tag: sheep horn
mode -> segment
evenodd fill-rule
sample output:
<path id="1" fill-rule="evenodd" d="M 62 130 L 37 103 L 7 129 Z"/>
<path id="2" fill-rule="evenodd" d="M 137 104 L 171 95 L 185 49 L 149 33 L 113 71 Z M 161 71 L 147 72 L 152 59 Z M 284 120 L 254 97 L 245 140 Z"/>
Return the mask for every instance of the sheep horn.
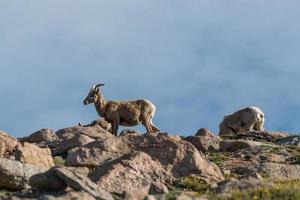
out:
<path id="1" fill-rule="evenodd" d="M 104 86 L 104 84 L 98 84 L 94 86 L 94 90 L 95 89 L 99 87 Z"/>
<path id="2" fill-rule="evenodd" d="M 101 86 L 104 86 L 104 84 L 96 84 L 98 85 L 93 85 L 91 89 L 92 90 L 93 90 Z"/>

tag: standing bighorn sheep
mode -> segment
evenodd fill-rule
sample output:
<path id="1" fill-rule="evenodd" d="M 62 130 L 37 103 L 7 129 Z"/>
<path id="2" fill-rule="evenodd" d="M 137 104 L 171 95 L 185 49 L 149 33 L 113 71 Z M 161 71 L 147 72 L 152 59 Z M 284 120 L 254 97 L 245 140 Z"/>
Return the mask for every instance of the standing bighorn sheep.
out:
<path id="1" fill-rule="evenodd" d="M 264 114 L 259 107 L 247 107 L 246 108 L 239 110 L 236 112 L 232 114 L 225 116 L 223 120 L 220 124 L 219 127 L 220 131 L 219 135 L 224 137 L 229 136 L 231 137 L 235 135 L 235 133 L 242 133 L 255 130 L 256 131 L 260 131 L 264 130 L 263 125 L 264 127 Z"/>
<path id="2" fill-rule="evenodd" d="M 92 103 L 94 103 L 96 109 L 99 115 L 112 124 L 112 133 L 117 136 L 118 130 L 119 125 L 126 126 L 135 126 L 141 124 L 146 128 L 148 133 L 151 132 L 156 132 L 161 131 L 152 123 L 152 119 L 155 113 L 156 109 L 154 105 L 150 101 L 145 99 L 133 100 L 114 100 L 106 101 L 100 92 L 99 87 L 105 84 L 99 84 L 93 86 L 90 90 L 87 97 L 85 98 L 84 103 L 86 105 Z"/>

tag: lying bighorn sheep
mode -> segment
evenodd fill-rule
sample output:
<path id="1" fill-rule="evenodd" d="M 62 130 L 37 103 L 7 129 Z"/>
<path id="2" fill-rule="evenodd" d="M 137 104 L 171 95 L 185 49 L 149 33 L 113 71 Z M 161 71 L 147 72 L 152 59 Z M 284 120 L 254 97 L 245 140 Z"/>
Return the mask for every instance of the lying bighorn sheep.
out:
<path id="1" fill-rule="evenodd" d="M 112 133 L 117 136 L 118 130 L 119 125 L 126 126 L 135 126 L 142 123 L 147 130 L 147 132 L 156 132 L 161 131 L 152 123 L 152 119 L 155 113 L 156 109 L 154 105 L 150 101 L 145 99 L 135 100 L 116 100 L 106 101 L 102 95 L 99 91 L 99 87 L 105 84 L 99 84 L 93 86 L 84 101 L 85 105 L 92 103 L 94 103 L 97 111 L 99 115 L 112 124 Z"/>
<path id="2" fill-rule="evenodd" d="M 260 131 L 264 130 L 263 125 L 264 127 L 264 113 L 257 107 L 246 107 L 246 108 L 239 110 L 236 112 L 232 114 L 225 116 L 223 120 L 219 126 L 220 131 L 219 135 L 222 136 L 234 136 L 236 132 L 237 133 L 241 133 L 255 130 L 256 131 Z"/>

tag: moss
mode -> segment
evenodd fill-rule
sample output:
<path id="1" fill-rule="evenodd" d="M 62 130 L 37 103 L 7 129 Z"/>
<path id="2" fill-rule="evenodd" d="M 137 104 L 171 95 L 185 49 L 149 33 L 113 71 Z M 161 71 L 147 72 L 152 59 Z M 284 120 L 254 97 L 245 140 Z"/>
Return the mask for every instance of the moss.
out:
<path id="1" fill-rule="evenodd" d="M 234 155 L 230 152 L 215 152 L 207 154 L 207 159 L 222 168 L 223 166 L 224 161 L 228 160 L 229 158 L 233 156 Z"/>
<path id="2" fill-rule="evenodd" d="M 174 190 L 170 192 L 165 195 L 164 198 L 166 200 L 175 200 L 177 196 L 179 196 L 181 193 L 182 192 L 178 190 Z"/>
<path id="3" fill-rule="evenodd" d="M 292 181 L 275 182 L 273 186 L 272 187 L 268 187 L 266 186 L 261 188 L 242 191 L 233 191 L 229 196 L 231 197 L 218 197 L 214 195 L 212 195 L 210 199 L 223 200 L 256 200 L 254 199 L 261 200 L 296 200 L 300 199 L 300 180 L 290 180 Z"/>
<path id="4" fill-rule="evenodd" d="M 57 166 L 64 166 L 65 165 L 65 161 L 62 157 L 58 156 L 57 156 L 53 158 L 54 164 Z"/>
<path id="5" fill-rule="evenodd" d="M 174 180 L 173 186 L 178 189 L 184 190 L 188 190 L 193 191 L 200 193 L 204 193 L 208 191 L 209 188 L 207 184 L 201 177 L 193 176 L 188 176 L 179 179 L 175 181 Z"/>

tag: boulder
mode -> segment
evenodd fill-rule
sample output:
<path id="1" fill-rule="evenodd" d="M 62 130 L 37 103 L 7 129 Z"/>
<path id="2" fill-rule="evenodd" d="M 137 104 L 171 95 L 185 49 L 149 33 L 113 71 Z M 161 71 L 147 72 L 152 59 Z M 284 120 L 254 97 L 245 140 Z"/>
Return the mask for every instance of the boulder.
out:
<path id="1" fill-rule="evenodd" d="M 220 141 L 220 150 L 223 151 L 227 151 L 234 152 L 241 149 L 252 148 L 259 146 L 260 146 L 264 143 L 253 141 L 240 139 L 238 140 L 228 140 Z"/>
<path id="2" fill-rule="evenodd" d="M 56 170 L 59 167 L 54 167 L 44 173 L 38 174 L 31 177 L 29 183 L 31 186 L 32 187 L 39 190 L 40 191 L 59 191 L 63 190 L 68 186 L 66 182 L 57 175 Z M 73 173 L 80 174 L 84 177 L 87 177 L 89 170 L 88 168 L 76 167 L 78 168 L 72 167 L 65 168 Z"/>
<path id="3" fill-rule="evenodd" d="M 219 150 L 219 144 L 220 140 L 219 136 L 217 136 L 213 134 L 207 129 L 199 129 L 195 136 L 189 136 L 183 139 L 193 144 L 199 151 L 204 152 L 210 152 Z"/>
<path id="4" fill-rule="evenodd" d="M 274 142 L 276 142 L 278 139 L 287 137 L 289 134 L 284 132 L 268 131 L 264 130 L 266 131 L 252 131 L 241 133 L 236 133 L 235 138 L 236 139 L 243 139 L 257 141 Z"/>
<path id="5" fill-rule="evenodd" d="M 78 166 L 83 166 L 94 167 L 118 160 L 121 157 L 135 151 L 141 151 L 149 155 L 153 160 L 157 160 L 163 167 L 170 174 L 174 177 L 186 176 L 190 174 L 198 174 L 213 181 L 218 181 L 223 180 L 224 177 L 218 167 L 213 163 L 208 162 L 191 143 L 182 140 L 178 137 L 169 135 L 165 133 L 150 133 L 152 134 L 136 135 L 131 134 L 117 137 L 112 137 L 90 143 L 81 148 L 76 148 L 69 152 L 67 160 L 67 165 Z"/>
<path id="6" fill-rule="evenodd" d="M 97 139 L 103 139 L 109 137 L 113 137 L 113 135 L 109 132 L 103 129 L 102 127 L 98 126 L 75 126 L 73 127 L 72 127 L 61 129 L 56 132 L 56 134 L 59 138 L 63 140 L 73 138 L 77 135 L 84 135 L 90 137 L 88 138 Z"/>
<path id="7" fill-rule="evenodd" d="M 0 130 L 0 158 L 9 158 L 13 156 L 17 145 L 18 145 L 18 141 L 14 138 L 9 135 L 9 134 L 5 132 Z"/>
<path id="8" fill-rule="evenodd" d="M 233 190 L 245 190 L 250 189 L 257 188 L 261 187 L 265 185 L 261 180 L 252 176 L 248 176 L 250 177 L 246 177 L 239 180 L 235 179 L 226 180 L 218 184 L 217 188 L 216 188 L 213 190 L 217 193 L 228 193 Z"/>
<path id="9" fill-rule="evenodd" d="M 34 175 L 30 178 L 29 183 L 31 187 L 39 190 L 40 191 L 59 191 L 63 190 L 67 188 L 67 184 L 61 179 L 58 177 L 54 171 L 54 168 L 51 168 L 51 169 L 43 173 L 38 174 Z"/>
<path id="10" fill-rule="evenodd" d="M 51 196 L 53 195 L 44 195 L 39 198 L 39 200 L 96 200 L 96 198 L 95 198 L 88 193 L 87 192 L 79 191 L 71 191 L 73 192 L 64 193 L 66 194 Z"/>
<path id="11" fill-rule="evenodd" d="M 154 182 L 152 183 L 151 184 L 149 190 L 149 194 L 155 195 L 160 194 L 164 194 L 169 192 L 169 190 L 167 186 L 161 182 Z"/>
<path id="12" fill-rule="evenodd" d="M 18 145 L 16 150 L 15 155 L 16 160 L 17 160 L 23 163 L 34 165 L 46 168 L 50 168 L 50 167 L 54 166 L 54 164 L 50 149 L 48 148 L 41 148 L 34 144 L 25 142 Z"/>
<path id="13" fill-rule="evenodd" d="M 181 140 L 180 138 L 175 136 L 171 136 L 166 133 L 159 133 L 157 134 L 146 134 L 142 136 L 142 140 L 138 143 L 138 147 L 137 149 L 146 153 L 152 157 L 153 159 L 157 159 L 166 169 L 169 172 L 176 178 L 192 174 L 196 174 L 200 175 L 204 177 L 210 181 L 220 181 L 224 179 L 224 178 L 219 168 L 213 163 L 208 162 L 204 157 L 192 144 L 186 141 Z"/>
<path id="14" fill-rule="evenodd" d="M 125 137 L 108 137 L 108 138 L 101 140 L 97 140 L 81 147 L 75 148 L 68 152 L 68 155 L 66 160 L 66 164 L 69 166 L 85 166 L 92 167 L 96 166 L 101 165 L 109 161 L 119 158 L 124 155 L 134 150 L 134 148 L 130 148 L 130 142 L 126 140 L 125 141 Z"/>
<path id="15" fill-rule="evenodd" d="M 122 199 L 127 200 L 144 200 L 145 198 L 148 194 L 149 190 L 149 186 L 148 186 L 141 188 L 137 188 L 130 190 L 124 191 L 122 195 Z"/>
<path id="16" fill-rule="evenodd" d="M 45 169 L 37 166 L 27 165 L 29 164 L 23 164 L 19 161 L 15 161 L 3 158 L 0 158 L 0 188 L 3 188 L 11 190 L 19 190 L 27 188 L 29 188 L 29 179 L 34 175 L 39 174 L 45 172 Z"/>
<path id="17" fill-rule="evenodd" d="M 52 129 L 46 128 L 48 129 L 42 129 L 34 133 L 27 137 L 22 138 L 19 140 L 23 142 L 36 143 L 49 143 L 55 141 L 59 139 L 58 137 Z"/>
<path id="18" fill-rule="evenodd" d="M 298 165 L 293 165 L 274 163 L 261 163 L 255 166 L 256 172 L 257 172 L 273 180 L 283 180 L 281 181 L 288 180 L 299 179 L 300 177 L 300 166 Z"/>
<path id="19" fill-rule="evenodd" d="M 62 156 L 66 154 L 67 154 L 68 151 L 76 147 L 80 147 L 85 145 L 94 141 L 95 140 L 83 134 L 78 133 L 74 135 L 72 133 L 72 137 L 67 137 L 61 141 L 61 142 L 56 148 L 52 149 L 52 154 L 55 156 Z"/>
<path id="20" fill-rule="evenodd" d="M 63 168 L 58 167 L 53 169 L 57 176 L 63 180 L 67 185 L 77 191 L 83 191 L 87 193 L 93 197 L 97 199 L 113 200 L 114 199 L 112 195 L 94 183 L 82 173 L 79 173 L 75 170 L 70 169 L 65 167 Z"/>
<path id="21" fill-rule="evenodd" d="M 120 134 L 119 135 L 119 136 L 134 135 L 138 135 L 142 134 L 138 131 L 133 129 L 126 129 L 122 130 Z"/>
<path id="22" fill-rule="evenodd" d="M 100 118 L 98 119 L 93 121 L 89 124 L 85 125 L 81 125 L 81 123 L 79 123 L 80 125 L 78 126 L 87 127 L 91 127 L 98 126 L 105 130 L 105 131 L 109 132 L 113 131 L 111 130 L 112 126 L 111 128 L 111 123 L 107 122 L 104 118 Z"/>
<path id="23" fill-rule="evenodd" d="M 287 146 L 291 146 L 300 147 L 300 135 L 294 135 L 292 136 L 284 137 L 277 139 L 276 144 L 278 145 Z"/>
<path id="24" fill-rule="evenodd" d="M 106 189 L 110 192 L 114 192 L 119 193 L 137 188 L 142 188 L 147 186 L 154 182 L 167 182 L 172 180 L 172 177 L 164 168 L 158 161 L 153 160 L 150 156 L 143 152 L 134 152 L 104 165 L 98 167 L 88 176 L 96 183 L 101 187 Z"/>

